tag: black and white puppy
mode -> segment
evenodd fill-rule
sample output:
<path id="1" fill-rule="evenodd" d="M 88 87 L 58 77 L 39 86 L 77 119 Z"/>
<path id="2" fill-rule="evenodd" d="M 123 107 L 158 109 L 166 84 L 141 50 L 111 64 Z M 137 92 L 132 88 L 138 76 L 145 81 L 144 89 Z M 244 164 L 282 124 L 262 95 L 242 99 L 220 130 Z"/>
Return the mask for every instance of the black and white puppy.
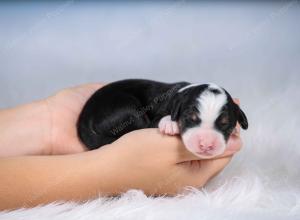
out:
<path id="1" fill-rule="evenodd" d="M 233 101 L 229 93 L 222 88 L 214 84 L 193 84 L 185 82 L 172 83 L 170 84 L 148 80 L 134 79 L 128 79 L 114 82 L 103 87 L 94 93 L 85 105 L 79 117 L 77 125 L 78 133 L 80 139 L 90 150 L 98 148 L 106 144 L 111 143 L 123 135 L 131 131 L 144 128 L 153 128 L 158 127 L 161 133 L 172 135 L 181 135 L 184 144 L 189 151 L 201 158 L 211 158 L 223 153 L 230 135 L 238 122 L 244 130 L 248 128 L 248 122 L 245 114 Z"/>

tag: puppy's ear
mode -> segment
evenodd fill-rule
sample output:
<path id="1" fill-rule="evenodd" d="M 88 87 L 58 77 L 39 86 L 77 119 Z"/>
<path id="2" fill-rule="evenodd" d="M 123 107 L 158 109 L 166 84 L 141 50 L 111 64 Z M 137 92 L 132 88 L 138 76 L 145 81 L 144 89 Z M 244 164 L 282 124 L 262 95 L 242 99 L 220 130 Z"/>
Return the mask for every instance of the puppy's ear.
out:
<path id="1" fill-rule="evenodd" d="M 172 98 L 171 100 L 171 104 L 169 108 L 170 108 L 171 116 L 171 120 L 173 121 L 177 121 L 179 119 L 179 115 L 181 110 L 181 105 L 182 103 L 180 101 L 180 96 L 179 94 L 175 94 Z"/>
<path id="2" fill-rule="evenodd" d="M 248 122 L 247 118 L 245 114 L 240 108 L 237 104 L 235 104 L 236 112 L 239 124 L 240 124 L 242 128 L 246 130 L 248 127 Z"/>

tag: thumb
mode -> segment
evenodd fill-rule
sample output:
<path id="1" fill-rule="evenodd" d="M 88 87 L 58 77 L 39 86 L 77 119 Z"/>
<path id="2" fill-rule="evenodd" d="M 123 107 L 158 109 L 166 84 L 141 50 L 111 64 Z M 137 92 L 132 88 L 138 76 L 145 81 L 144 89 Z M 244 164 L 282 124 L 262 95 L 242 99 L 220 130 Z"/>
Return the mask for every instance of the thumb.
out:
<path id="1" fill-rule="evenodd" d="M 203 174 L 207 179 L 208 180 L 212 178 L 224 169 L 227 164 L 231 161 L 232 157 L 222 157 L 224 158 L 219 158 L 207 160 L 202 160 L 201 163 L 201 170 L 203 173 Z"/>
<path id="2" fill-rule="evenodd" d="M 214 159 L 198 160 L 188 161 L 178 164 L 182 170 L 183 178 L 186 182 L 186 186 L 201 187 L 205 185 L 208 181 L 222 171 L 225 167 L 230 161 L 232 157 L 226 157 L 222 158 Z"/>
<path id="3" fill-rule="evenodd" d="M 196 160 L 200 160 L 200 158 L 189 151 L 188 151 L 182 142 L 181 143 L 180 145 L 177 145 L 177 153 L 178 151 L 177 163 L 182 163 L 191 161 Z"/>

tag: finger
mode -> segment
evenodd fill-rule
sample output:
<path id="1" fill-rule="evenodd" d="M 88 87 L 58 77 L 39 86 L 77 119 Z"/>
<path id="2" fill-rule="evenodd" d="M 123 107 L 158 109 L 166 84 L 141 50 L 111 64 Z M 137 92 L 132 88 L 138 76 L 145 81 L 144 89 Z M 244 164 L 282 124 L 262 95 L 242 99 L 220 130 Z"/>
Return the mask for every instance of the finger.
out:
<path id="1" fill-rule="evenodd" d="M 231 135 L 236 136 L 238 136 L 239 138 L 241 129 L 239 123 L 237 123 L 236 126 L 232 132 Z"/>
<path id="2" fill-rule="evenodd" d="M 202 170 L 205 175 L 207 181 L 215 176 L 223 170 L 227 164 L 231 161 L 232 157 L 225 157 L 221 158 L 208 160 L 203 160 L 202 163 Z"/>
<path id="3" fill-rule="evenodd" d="M 233 101 L 238 105 L 240 105 L 240 99 L 236 98 L 233 98 Z"/>
<path id="4" fill-rule="evenodd" d="M 198 160 L 202 159 L 200 158 L 194 154 L 187 150 L 185 146 L 183 146 L 183 148 L 178 149 L 177 163 L 181 163 L 189 161 Z"/>
<path id="5" fill-rule="evenodd" d="M 190 186 L 199 187 L 203 186 L 207 181 L 216 175 L 223 170 L 226 165 L 230 162 L 231 158 L 232 157 L 224 157 L 226 158 L 211 159 L 207 160 L 203 160 L 189 161 L 178 164 L 179 168 L 180 169 L 181 169 L 183 174 L 183 178 Z"/>
<path id="6" fill-rule="evenodd" d="M 229 139 L 226 150 L 225 151 L 222 155 L 221 155 L 216 158 L 221 158 L 231 156 L 241 150 L 242 145 L 242 141 L 240 137 L 236 136 L 231 136 Z"/>
<path id="7" fill-rule="evenodd" d="M 141 129 L 128 133 L 127 136 L 131 135 L 135 135 L 135 139 L 139 139 L 140 138 L 147 142 L 151 143 L 155 146 L 160 146 L 164 148 L 160 150 L 162 151 L 168 151 L 168 155 L 172 155 L 173 162 L 178 163 L 180 163 L 184 161 L 199 160 L 199 157 L 198 157 L 187 150 L 180 137 L 178 136 L 165 135 L 160 132 L 159 129 L 149 128 L 145 128 L 147 129 Z"/>
<path id="8" fill-rule="evenodd" d="M 226 149 L 224 153 L 221 155 L 216 157 L 216 159 L 219 158 L 223 158 L 232 156 L 237 153 L 240 149 L 239 147 L 234 148 L 232 147 L 227 149 Z"/>
<path id="9" fill-rule="evenodd" d="M 102 83 L 88 83 L 90 84 L 86 84 L 78 85 L 72 88 L 79 91 L 86 90 L 96 90 L 104 86 L 106 84 Z"/>
<path id="10" fill-rule="evenodd" d="M 104 84 L 93 83 L 95 84 L 86 84 L 73 87 L 66 90 L 67 91 L 71 92 L 74 95 L 80 98 L 81 102 L 85 102 L 87 98 L 91 96 L 96 90 L 100 89 L 103 85 Z"/>

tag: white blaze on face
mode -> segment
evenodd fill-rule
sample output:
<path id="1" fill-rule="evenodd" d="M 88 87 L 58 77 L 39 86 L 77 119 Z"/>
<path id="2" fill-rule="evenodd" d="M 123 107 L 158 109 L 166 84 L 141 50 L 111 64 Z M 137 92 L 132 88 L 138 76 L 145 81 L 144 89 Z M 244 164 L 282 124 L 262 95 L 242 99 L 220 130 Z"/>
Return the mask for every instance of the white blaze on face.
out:
<path id="1" fill-rule="evenodd" d="M 222 108 L 227 102 L 227 97 L 223 89 L 214 84 L 209 84 L 209 87 L 204 91 L 200 95 L 197 100 L 198 102 L 199 117 L 201 120 L 201 125 L 189 129 L 182 135 L 182 139 L 187 149 L 196 155 L 202 158 L 211 158 L 221 154 L 225 151 L 226 143 L 223 134 L 222 134 L 214 128 L 215 122 L 219 115 Z M 214 89 L 218 90 L 221 94 L 216 94 L 210 91 L 210 89 Z"/>

